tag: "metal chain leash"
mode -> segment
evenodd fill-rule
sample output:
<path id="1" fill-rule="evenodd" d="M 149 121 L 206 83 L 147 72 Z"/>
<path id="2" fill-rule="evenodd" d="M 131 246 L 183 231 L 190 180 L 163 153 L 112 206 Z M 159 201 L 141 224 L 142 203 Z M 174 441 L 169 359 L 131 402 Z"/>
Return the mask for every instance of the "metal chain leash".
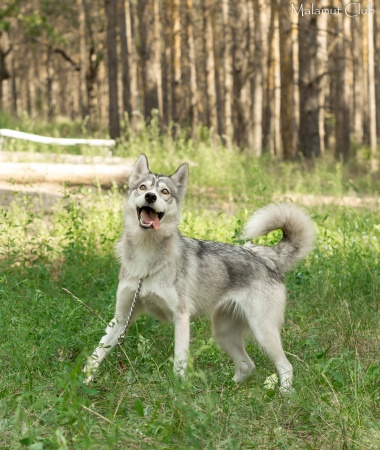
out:
<path id="1" fill-rule="evenodd" d="M 138 300 L 143 280 L 142 278 L 139 278 L 138 282 L 138 286 L 135 292 L 130 311 L 126 321 L 126 323 L 119 337 L 117 342 L 118 348 L 117 352 L 118 362 L 120 369 L 124 371 L 126 367 L 122 360 L 122 345 L 124 342 L 127 329 L 128 330 L 135 307 Z"/>

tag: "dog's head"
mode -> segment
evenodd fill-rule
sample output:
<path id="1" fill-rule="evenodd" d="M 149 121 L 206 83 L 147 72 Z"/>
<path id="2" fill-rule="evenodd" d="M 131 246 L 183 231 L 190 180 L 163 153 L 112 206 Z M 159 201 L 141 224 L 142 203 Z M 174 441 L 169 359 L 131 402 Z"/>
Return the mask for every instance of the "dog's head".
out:
<path id="1" fill-rule="evenodd" d="M 179 219 L 179 208 L 185 194 L 188 176 L 188 163 L 181 164 L 172 176 L 166 176 L 152 173 L 149 168 L 147 157 L 143 153 L 136 162 L 129 179 L 129 198 L 127 202 L 126 210 L 128 225 L 132 225 L 132 221 L 143 230 L 161 233 L 165 231 L 172 232 L 173 225 L 177 227 Z"/>

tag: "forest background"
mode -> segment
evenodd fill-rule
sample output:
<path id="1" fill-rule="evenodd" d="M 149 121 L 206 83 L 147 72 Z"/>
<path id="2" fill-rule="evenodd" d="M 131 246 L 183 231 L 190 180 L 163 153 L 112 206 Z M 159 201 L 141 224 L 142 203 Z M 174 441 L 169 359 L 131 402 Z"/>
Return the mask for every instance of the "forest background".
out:
<path id="1" fill-rule="evenodd" d="M 380 19 L 377 2 L 341 4 L 335 0 L 326 5 L 307 2 L 248 0 L 235 1 L 225 0 L 74 0 L 53 2 L 45 0 L 5 0 L 0 10 L 0 109 L 19 117 L 25 114 L 32 118 L 45 118 L 50 121 L 65 117 L 81 121 L 90 132 L 108 127 L 110 138 L 127 140 L 153 119 L 157 121 L 161 132 L 176 136 L 182 130 L 195 140 L 202 138 L 202 129 L 210 131 L 213 141 L 220 139 L 227 147 L 236 146 L 250 155 L 270 154 L 287 160 L 303 154 L 306 158 L 323 156 L 327 152 L 346 161 L 351 156 L 370 158 L 375 154 L 376 140 L 380 133 Z"/>

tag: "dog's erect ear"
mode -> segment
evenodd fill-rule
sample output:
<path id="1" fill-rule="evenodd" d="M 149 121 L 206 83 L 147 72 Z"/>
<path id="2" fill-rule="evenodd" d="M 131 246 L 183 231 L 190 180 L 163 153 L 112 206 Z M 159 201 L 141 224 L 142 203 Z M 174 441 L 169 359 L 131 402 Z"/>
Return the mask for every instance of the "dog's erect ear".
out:
<path id="1" fill-rule="evenodd" d="M 129 187 L 132 188 L 137 182 L 140 179 L 144 176 L 149 174 L 150 172 L 148 162 L 148 160 L 145 154 L 141 154 L 134 166 L 131 174 L 129 180 Z"/>
<path id="2" fill-rule="evenodd" d="M 189 171 L 189 167 L 188 163 L 182 163 L 184 164 L 180 165 L 173 175 L 170 176 L 171 181 L 172 180 L 176 187 L 177 187 L 180 199 L 182 199 L 185 193 L 188 179 Z"/>

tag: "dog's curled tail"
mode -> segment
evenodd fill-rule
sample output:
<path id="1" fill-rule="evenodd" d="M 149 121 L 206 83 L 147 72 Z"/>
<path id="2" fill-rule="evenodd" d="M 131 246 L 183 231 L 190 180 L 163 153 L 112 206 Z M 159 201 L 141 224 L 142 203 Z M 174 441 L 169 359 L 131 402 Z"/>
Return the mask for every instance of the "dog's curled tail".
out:
<path id="1" fill-rule="evenodd" d="M 271 204 L 260 209 L 250 218 L 243 231 L 243 239 L 253 239 L 264 235 L 277 229 L 281 229 L 283 233 L 283 237 L 274 249 L 278 255 L 277 263 L 283 273 L 289 270 L 298 262 L 307 256 L 313 246 L 316 232 L 315 226 L 307 213 L 297 206 L 291 203 L 281 203 L 277 204 Z"/>

